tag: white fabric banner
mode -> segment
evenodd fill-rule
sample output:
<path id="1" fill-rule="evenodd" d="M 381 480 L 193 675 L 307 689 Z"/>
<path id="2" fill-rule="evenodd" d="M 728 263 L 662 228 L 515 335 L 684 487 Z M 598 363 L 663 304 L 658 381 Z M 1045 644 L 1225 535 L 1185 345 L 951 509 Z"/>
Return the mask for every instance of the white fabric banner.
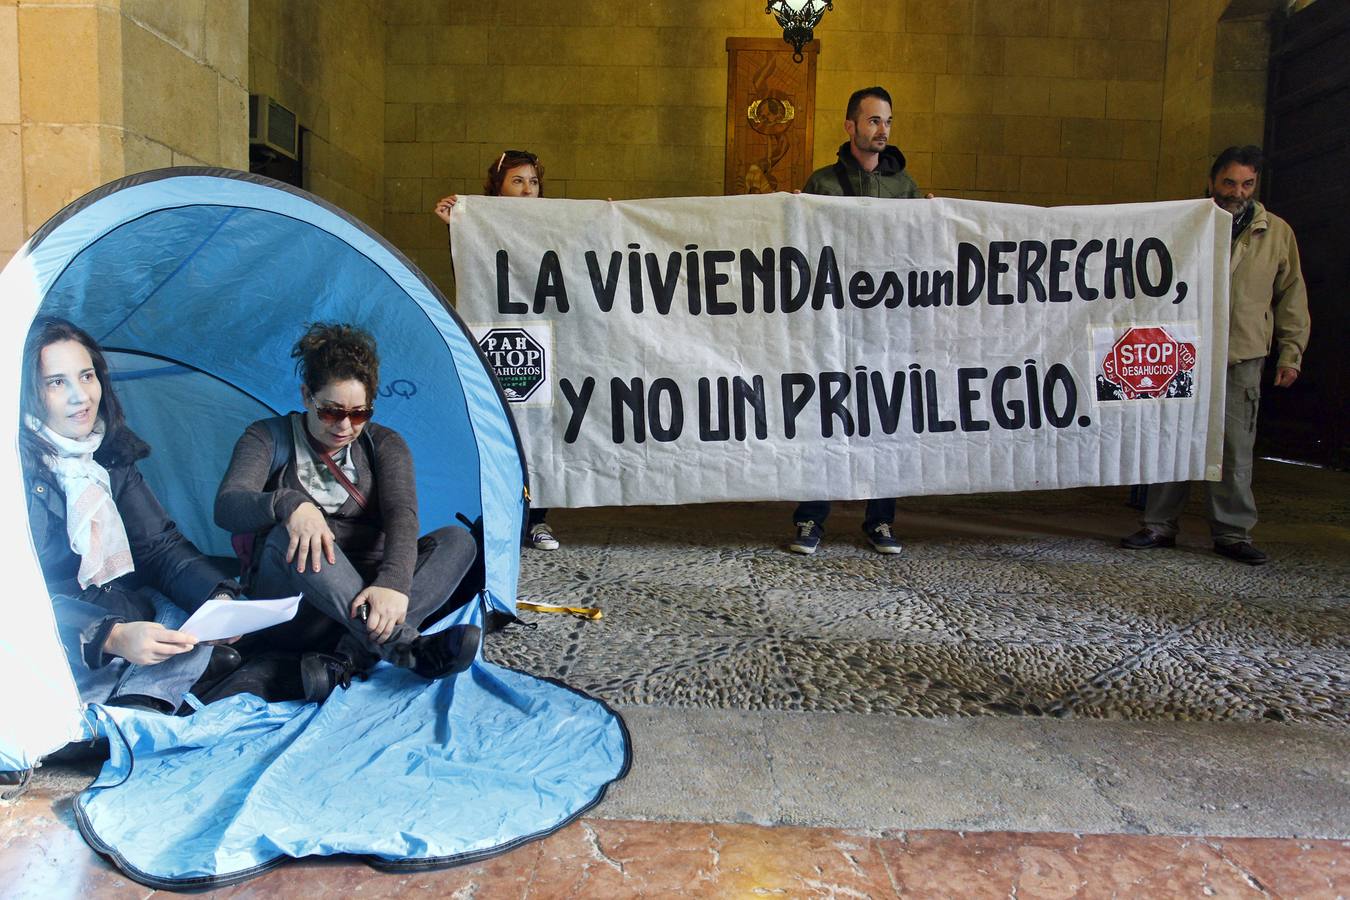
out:
<path id="1" fill-rule="evenodd" d="M 463 197 L 453 210 L 452 237 L 459 312 L 475 333 L 511 402 L 529 461 L 535 505 L 568 507 L 773 499 L 847 499 L 1218 478 L 1221 455 L 1227 332 L 1229 215 L 1207 200 L 1053 209 L 956 200 L 902 201 L 778 194 L 617 202 Z"/>

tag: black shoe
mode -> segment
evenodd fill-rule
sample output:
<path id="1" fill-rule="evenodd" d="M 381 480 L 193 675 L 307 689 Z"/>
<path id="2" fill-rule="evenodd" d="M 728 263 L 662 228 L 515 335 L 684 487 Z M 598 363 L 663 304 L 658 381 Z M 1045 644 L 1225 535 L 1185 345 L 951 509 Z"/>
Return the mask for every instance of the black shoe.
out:
<path id="1" fill-rule="evenodd" d="M 192 687 L 191 692 L 199 698 L 208 692 L 226 677 L 238 669 L 243 663 L 243 659 L 239 652 L 229 645 L 217 645 L 212 647 L 208 664 Z"/>
<path id="2" fill-rule="evenodd" d="M 1216 543 L 1213 550 L 1220 555 L 1238 562 L 1250 565 L 1264 565 L 1268 560 L 1268 555 L 1256 548 L 1250 541 L 1230 543 Z"/>
<path id="3" fill-rule="evenodd" d="M 14 771 L 0 771 L 0 800 L 16 800 L 27 791 L 32 775 L 32 768 Z"/>
<path id="4" fill-rule="evenodd" d="M 169 702 L 158 698 L 136 694 L 125 694 L 110 699 L 106 705 L 152 712 L 168 715 L 173 713 L 174 709 Z"/>
<path id="5" fill-rule="evenodd" d="M 473 663 L 481 638 L 481 629 L 475 625 L 456 625 L 432 635 L 418 637 L 411 646 L 414 662 L 411 669 L 425 679 L 434 680 L 466 670 Z"/>
<path id="6" fill-rule="evenodd" d="M 238 694 L 247 693 L 252 694 L 268 702 L 274 702 L 301 699 L 303 695 L 299 659 L 295 654 L 279 653 L 271 653 L 252 657 L 206 692 L 197 696 L 205 705 Z"/>
<path id="7" fill-rule="evenodd" d="M 300 661 L 300 674 L 304 699 L 308 702 L 323 703 L 337 686 L 347 689 L 351 684 L 353 673 L 353 663 L 346 655 L 313 652 L 305 654 Z"/>
<path id="8" fill-rule="evenodd" d="M 1176 537 L 1165 535 L 1146 527 L 1122 539 L 1120 544 L 1123 548 L 1135 550 L 1165 548 L 1176 547 Z"/>

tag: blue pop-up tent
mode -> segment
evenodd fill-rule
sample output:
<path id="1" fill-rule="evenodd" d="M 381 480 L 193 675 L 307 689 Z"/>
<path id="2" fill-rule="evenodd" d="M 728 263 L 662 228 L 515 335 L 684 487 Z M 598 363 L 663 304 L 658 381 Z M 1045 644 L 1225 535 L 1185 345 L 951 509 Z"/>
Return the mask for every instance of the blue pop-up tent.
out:
<path id="1" fill-rule="evenodd" d="M 250 421 L 299 407 L 298 383 L 288 351 L 309 321 L 358 323 L 376 337 L 382 361 L 377 417 L 405 437 L 414 456 L 423 531 L 464 520 L 480 524 L 484 590 L 452 620 L 473 621 L 514 607 L 525 491 L 524 468 L 511 417 L 474 341 L 431 283 L 399 252 L 347 214 L 300 190 L 234 170 L 177 168 L 139 174 L 102 187 L 67 207 L 40 230 L 0 274 L 0 338 L 10 362 L 9 386 L 0 392 L 0 501 L 20 516 L 26 499 L 17 454 L 19 359 L 27 327 L 37 313 L 66 316 L 92 334 L 107 351 L 129 424 L 155 449 L 141 469 L 180 527 L 204 552 L 229 556 L 228 537 L 210 522 L 214 495 L 235 440 Z M 157 886 L 202 886 L 237 881 L 290 857 L 357 853 L 385 867 L 422 867 L 478 859 L 554 830 L 594 804 L 627 769 L 629 746 L 621 720 L 601 703 L 560 685 L 479 661 L 465 674 L 433 685 L 389 666 L 320 707 L 232 698 L 182 719 L 80 705 L 30 541 L 17 534 L 0 549 L 11 593 L 0 641 L 0 683 L 24 687 L 6 692 L 0 723 L 0 769 L 25 769 L 67 742 L 101 734 L 109 737 L 113 755 L 98 781 L 76 801 L 77 820 L 87 839 L 134 877 Z"/>

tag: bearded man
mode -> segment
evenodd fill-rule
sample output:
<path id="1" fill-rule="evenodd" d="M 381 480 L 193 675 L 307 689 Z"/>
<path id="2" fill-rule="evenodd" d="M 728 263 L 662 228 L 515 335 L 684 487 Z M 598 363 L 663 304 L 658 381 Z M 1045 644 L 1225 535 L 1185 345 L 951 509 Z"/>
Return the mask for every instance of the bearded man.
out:
<path id="1" fill-rule="evenodd" d="M 1249 565 L 1264 565 L 1268 556 L 1253 545 L 1251 531 L 1258 518 L 1251 482 L 1254 444 L 1263 367 L 1273 345 L 1278 351 L 1274 386 L 1287 389 L 1298 378 L 1310 331 L 1308 303 L 1295 237 L 1289 225 L 1254 199 L 1263 161 L 1260 147 L 1248 146 L 1224 149 L 1210 169 L 1209 193 L 1215 203 L 1232 215 L 1232 241 L 1230 261 L 1230 314 L 1222 475 L 1220 482 L 1206 482 L 1207 513 L 1216 554 Z M 1189 491 L 1189 482 L 1150 485 L 1141 529 L 1122 540 L 1123 548 L 1138 550 L 1175 547 L 1179 519 Z"/>

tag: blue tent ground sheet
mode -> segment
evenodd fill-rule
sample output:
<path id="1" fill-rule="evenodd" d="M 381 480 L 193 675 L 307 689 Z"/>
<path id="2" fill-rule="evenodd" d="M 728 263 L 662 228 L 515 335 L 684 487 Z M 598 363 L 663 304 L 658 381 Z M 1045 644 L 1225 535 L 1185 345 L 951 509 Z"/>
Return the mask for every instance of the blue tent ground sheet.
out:
<path id="1" fill-rule="evenodd" d="M 96 708 L 112 754 L 98 779 L 75 802 L 77 821 L 85 839 L 131 877 L 154 888 L 205 888 L 243 881 L 294 857 L 352 854 L 381 869 L 418 870 L 477 861 L 544 836 L 570 822 L 602 799 L 609 784 L 627 774 L 630 743 L 622 719 L 601 703 L 564 685 L 479 660 L 455 678 L 430 683 L 407 671 L 381 663 L 368 680 L 334 692 L 325 704 L 269 703 L 247 694 L 212 703 L 188 717 L 171 717 L 117 708 Z"/>

